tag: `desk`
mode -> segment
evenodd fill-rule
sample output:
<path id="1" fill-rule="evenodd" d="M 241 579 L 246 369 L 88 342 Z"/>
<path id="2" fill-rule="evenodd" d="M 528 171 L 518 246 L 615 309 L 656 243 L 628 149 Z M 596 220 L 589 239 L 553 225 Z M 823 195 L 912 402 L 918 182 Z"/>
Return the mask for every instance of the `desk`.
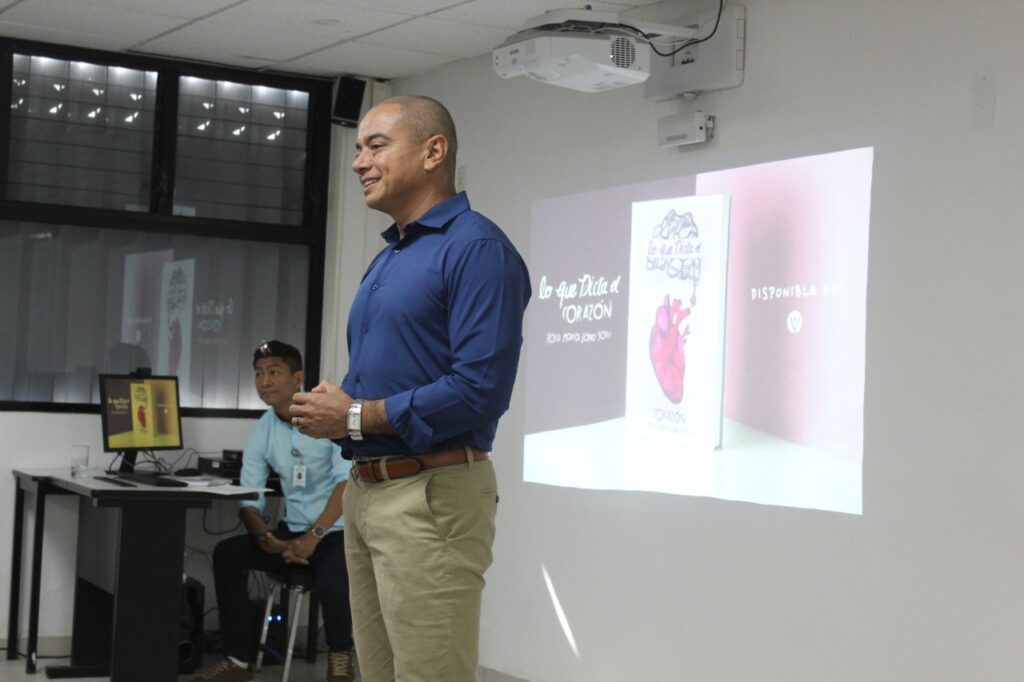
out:
<path id="1" fill-rule="evenodd" d="M 116 515 L 118 531 L 111 553 L 79 544 L 71 666 L 45 668 L 48 678 L 110 676 L 112 682 L 174 682 L 177 678 L 186 516 L 188 508 L 209 508 L 215 499 L 256 499 L 257 493 L 248 489 L 221 487 L 160 488 L 147 486 L 123 487 L 93 478 L 99 471 L 89 476 L 72 478 L 67 470 L 14 469 L 16 484 L 7 659 L 17 657 L 25 492 L 36 491 L 35 524 L 32 547 L 30 602 L 26 673 L 36 673 L 40 598 L 42 544 L 47 496 L 58 494 L 80 496 L 80 513 L 95 509 Z M 81 608 L 82 594 L 104 590 L 82 578 L 82 568 L 105 558 L 113 559 L 113 611 L 109 651 L 95 651 L 97 622 Z"/>

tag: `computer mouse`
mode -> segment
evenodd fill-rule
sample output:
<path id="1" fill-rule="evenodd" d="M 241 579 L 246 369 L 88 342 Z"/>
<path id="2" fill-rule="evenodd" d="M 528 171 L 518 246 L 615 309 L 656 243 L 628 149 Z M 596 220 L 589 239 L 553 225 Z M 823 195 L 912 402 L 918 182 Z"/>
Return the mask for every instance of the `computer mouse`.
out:
<path id="1" fill-rule="evenodd" d="M 182 468 L 175 471 L 173 475 L 186 477 L 191 476 L 198 476 L 203 475 L 201 471 L 195 468 Z"/>

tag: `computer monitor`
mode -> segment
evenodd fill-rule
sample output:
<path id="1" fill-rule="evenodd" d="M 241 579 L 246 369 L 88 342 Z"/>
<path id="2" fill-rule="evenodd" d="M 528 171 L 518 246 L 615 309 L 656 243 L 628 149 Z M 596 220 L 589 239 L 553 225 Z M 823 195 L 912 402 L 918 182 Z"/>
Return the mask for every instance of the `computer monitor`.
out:
<path id="1" fill-rule="evenodd" d="M 182 434 L 177 376 L 147 376 L 143 373 L 138 372 L 127 375 L 104 374 L 99 376 L 100 385 L 101 417 L 104 451 L 122 453 L 121 471 L 133 471 L 137 453 L 141 451 L 182 449 Z"/>

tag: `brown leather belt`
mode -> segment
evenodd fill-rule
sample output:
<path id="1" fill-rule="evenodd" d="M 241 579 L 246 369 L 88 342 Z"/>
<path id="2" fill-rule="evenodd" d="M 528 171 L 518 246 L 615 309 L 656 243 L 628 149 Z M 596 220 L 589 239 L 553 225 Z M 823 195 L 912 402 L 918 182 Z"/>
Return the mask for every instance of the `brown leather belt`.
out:
<path id="1" fill-rule="evenodd" d="M 377 482 L 412 476 L 424 470 L 469 462 L 465 446 L 427 454 L 388 456 L 373 458 L 353 459 L 352 472 L 357 480 L 367 482 Z M 470 448 L 474 461 L 489 460 L 489 453 L 475 448 Z"/>

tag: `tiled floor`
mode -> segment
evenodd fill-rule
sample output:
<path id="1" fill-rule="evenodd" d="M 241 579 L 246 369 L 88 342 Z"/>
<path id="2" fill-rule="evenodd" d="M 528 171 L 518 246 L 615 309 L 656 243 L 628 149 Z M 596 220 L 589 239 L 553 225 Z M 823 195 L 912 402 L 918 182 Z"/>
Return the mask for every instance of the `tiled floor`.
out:
<path id="1" fill-rule="evenodd" d="M 44 669 L 46 665 L 62 665 L 67 660 L 42 660 L 35 675 L 25 674 L 25 659 L 14 661 L 0 660 L 0 682 L 42 682 L 46 680 Z M 324 679 L 325 657 L 319 657 L 317 663 L 309 664 L 302 660 L 293 663 L 289 682 L 318 682 Z M 481 670 L 478 674 L 478 679 L 482 682 L 527 682 L 518 678 L 510 677 L 494 671 Z M 281 666 L 273 666 L 265 669 L 255 678 L 261 682 L 277 681 L 281 679 Z M 213 665 L 217 660 L 213 654 L 205 657 L 206 665 Z M 97 682 L 109 680 L 109 678 L 84 678 L 82 682 Z M 179 682 L 189 682 L 195 675 L 191 674 L 179 677 Z"/>
<path id="2" fill-rule="evenodd" d="M 17 661 L 8 661 L 4 659 L 0 663 L 0 682 L 45 682 L 46 678 L 44 668 L 48 665 L 59 665 L 66 664 L 67 659 L 41 660 L 36 674 L 26 674 L 24 658 Z M 326 656 L 320 656 L 315 664 L 308 664 L 303 660 L 293 661 L 289 682 L 320 682 L 324 679 L 326 660 Z M 282 666 L 269 666 L 256 676 L 256 680 L 262 682 L 277 681 L 281 679 Z M 214 665 L 218 660 L 215 655 L 208 655 L 204 660 L 208 667 Z M 178 677 L 180 682 L 187 682 L 195 677 L 195 673 Z M 99 678 L 80 678 L 87 682 L 96 682 L 110 679 L 106 677 Z"/>

